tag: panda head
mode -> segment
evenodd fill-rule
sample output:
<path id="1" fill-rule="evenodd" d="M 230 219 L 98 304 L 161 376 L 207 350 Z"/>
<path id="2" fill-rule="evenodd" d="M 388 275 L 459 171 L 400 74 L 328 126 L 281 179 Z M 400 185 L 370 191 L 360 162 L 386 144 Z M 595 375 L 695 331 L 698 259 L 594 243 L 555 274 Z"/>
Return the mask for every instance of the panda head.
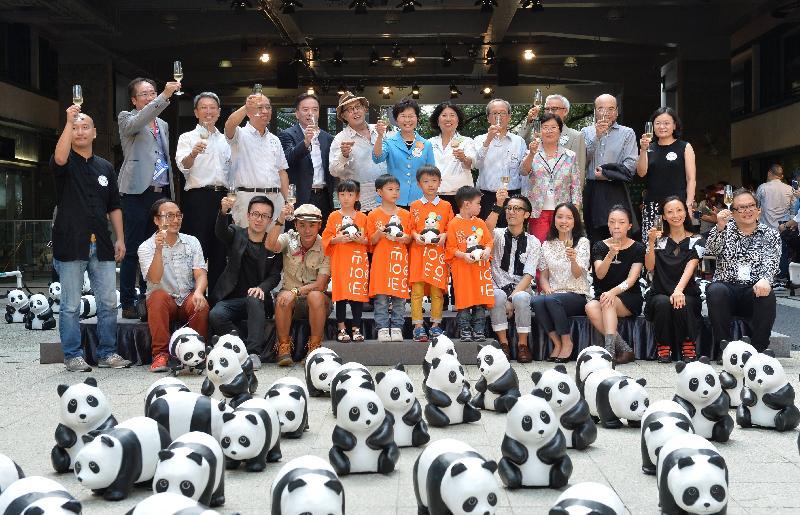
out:
<path id="1" fill-rule="evenodd" d="M 315 351 L 313 357 L 309 356 L 306 361 L 306 376 L 312 387 L 325 392 L 330 392 L 332 382 L 336 372 L 342 364 L 341 358 L 333 352 L 328 352 L 324 349 L 319 349 Z"/>
<path id="2" fill-rule="evenodd" d="M 687 364 L 681 361 L 676 362 L 675 365 L 677 371 L 676 384 L 676 393 L 681 397 L 696 405 L 703 406 L 709 404 L 718 398 L 721 392 L 721 385 L 716 372 L 713 367 L 709 364 L 707 357 L 702 357 L 698 360 Z"/>
<path id="3" fill-rule="evenodd" d="M 590 346 L 581 351 L 578 356 L 576 366 L 576 381 L 584 382 L 589 374 L 600 369 L 614 369 L 613 357 L 606 349 L 598 346 Z"/>
<path id="4" fill-rule="evenodd" d="M 385 372 L 381 371 L 376 374 L 376 392 L 382 401 L 386 409 L 393 412 L 403 413 L 412 407 L 416 398 L 413 385 L 411 380 L 405 371 L 403 365 L 397 365 L 396 367 Z"/>
<path id="5" fill-rule="evenodd" d="M 336 515 L 344 515 L 342 508 L 344 494 L 342 485 L 340 481 L 321 474 L 311 471 L 307 473 L 298 475 L 291 481 L 287 483 L 280 499 L 280 513 L 284 515 L 304 515 L 313 514 Z"/>
<path id="6" fill-rule="evenodd" d="M 223 346 L 232 350 L 237 354 L 240 364 L 243 364 L 249 356 L 245 345 L 242 339 L 238 336 L 238 332 L 234 330 L 231 333 L 219 336 L 213 336 L 212 343 L 214 347 L 219 346 Z"/>
<path id="7" fill-rule="evenodd" d="M 728 485 L 726 464 L 723 458 L 718 455 L 711 456 L 696 454 L 680 458 L 675 466 L 670 469 L 667 478 L 667 486 L 677 505 L 687 513 L 700 514 L 713 514 L 721 512 L 727 504 L 727 495 Z"/>
<path id="8" fill-rule="evenodd" d="M 431 338 L 430 342 L 429 342 L 425 357 L 425 362 L 432 363 L 433 359 L 442 355 L 443 354 L 449 354 L 453 356 L 457 356 L 455 349 L 455 346 L 452 340 L 444 334 Z"/>
<path id="9" fill-rule="evenodd" d="M 71 385 L 58 385 L 57 390 L 59 396 L 60 414 L 62 424 L 75 429 L 82 428 L 84 432 L 89 429 L 96 427 L 106 420 L 111 414 L 111 407 L 105 395 L 97 386 L 96 380 L 92 377 L 87 377 L 84 382 Z"/>
<path id="10" fill-rule="evenodd" d="M 629 421 L 640 421 L 645 411 L 649 406 L 649 397 L 645 389 L 646 381 L 642 378 L 635 380 L 626 377 L 613 386 L 611 392 L 609 392 L 609 401 L 613 411 L 617 417 L 623 418 Z"/>
<path id="11" fill-rule="evenodd" d="M 491 345 L 479 346 L 479 351 L 477 357 L 477 366 L 482 376 L 486 379 L 489 384 L 499 379 L 510 367 L 510 365 L 507 358 L 502 350 Z"/>
<path id="12" fill-rule="evenodd" d="M 96 437 L 88 435 L 82 435 L 85 444 L 77 454 L 73 467 L 76 478 L 85 487 L 91 489 L 98 489 L 105 488 L 112 484 L 119 473 L 123 462 L 123 447 L 120 441 L 109 435 L 101 434 Z"/>
<path id="13" fill-rule="evenodd" d="M 233 350 L 223 347 L 215 347 L 207 353 L 206 370 L 207 377 L 213 382 L 217 384 L 227 384 L 233 381 L 238 375 L 242 373 L 242 369 L 237 356 Z"/>
<path id="14" fill-rule="evenodd" d="M 772 392 L 782 387 L 787 381 L 782 365 L 774 356 L 774 353 L 768 349 L 761 353 L 758 353 L 748 359 L 745 364 L 745 379 L 746 385 L 758 393 L 765 392 Z"/>
<path id="15" fill-rule="evenodd" d="M 374 391 L 361 388 L 354 388 L 347 391 L 347 394 L 343 396 L 339 402 L 337 412 L 337 425 L 352 433 L 370 433 L 376 430 L 381 424 L 385 417 L 384 407 L 378 396 Z"/>
<path id="16" fill-rule="evenodd" d="M 745 361 L 751 357 L 757 354 L 758 351 L 751 345 L 748 337 L 743 337 L 743 339 L 729 342 L 722 341 L 721 343 L 724 347 L 722 359 L 723 365 L 723 369 L 735 377 L 740 378 L 744 377 Z"/>
<path id="17" fill-rule="evenodd" d="M 36 315 L 40 315 L 46 312 L 50 307 L 47 297 L 42 294 L 35 294 L 30 297 L 30 307 L 32 312 Z"/>
<path id="18" fill-rule="evenodd" d="M 184 365 L 192 367 L 198 367 L 206 360 L 206 347 L 205 339 L 201 336 L 193 329 L 189 327 L 177 329 L 171 336 L 169 344 L 170 353 Z"/>
<path id="19" fill-rule="evenodd" d="M 559 430 L 559 422 L 553 410 L 546 399 L 543 391 L 537 388 L 530 394 L 524 395 L 517 399 L 507 416 L 506 425 L 506 435 L 519 442 L 528 443 L 535 447 L 539 447 L 550 441 Z"/>
<path id="20" fill-rule="evenodd" d="M 281 428 L 281 432 L 293 432 L 299 429 L 307 409 L 307 395 L 298 387 L 292 385 L 274 384 L 268 390 L 265 397 L 273 406 L 276 410 Z"/>
<path id="21" fill-rule="evenodd" d="M 91 282 L 88 273 L 88 271 L 85 271 L 82 286 L 82 293 L 85 294 L 89 293 L 91 290 Z"/>
<path id="22" fill-rule="evenodd" d="M 54 300 L 60 300 L 61 292 L 61 282 L 54 282 L 49 285 L 49 293 L 50 297 Z"/>
<path id="23" fill-rule="evenodd" d="M 71 515 L 81 513 L 82 506 L 80 502 L 74 499 L 67 500 L 63 497 L 59 495 L 55 495 L 50 497 L 46 496 L 39 499 L 26 506 L 23 515 Z"/>
<path id="24" fill-rule="evenodd" d="M 545 400 L 548 402 L 555 412 L 561 412 L 573 406 L 580 399 L 580 394 L 576 385 L 572 377 L 567 373 L 567 369 L 562 365 L 557 365 L 552 369 L 541 372 L 533 372 L 531 376 L 536 389 L 542 390 Z"/>
<path id="25" fill-rule="evenodd" d="M 474 515 L 494 513 L 498 500 L 499 485 L 494 475 L 498 465 L 493 461 L 486 461 L 478 457 L 466 457 L 453 462 L 445 472 L 441 482 L 441 492 L 442 500 L 452 515 Z"/>
<path id="26" fill-rule="evenodd" d="M 463 388 L 465 372 L 463 367 L 455 356 L 447 353 L 440 356 L 433 359 L 431 363 L 431 368 L 425 383 L 430 388 L 457 395 Z"/>
<path id="27" fill-rule="evenodd" d="M 152 482 L 154 493 L 172 492 L 196 500 L 200 497 L 209 481 L 214 481 L 210 476 L 210 468 L 208 462 L 204 460 L 202 456 L 188 447 L 178 447 L 174 449 L 165 449 L 158 452 L 159 459 Z"/>
<path id="28" fill-rule="evenodd" d="M 672 438 L 679 435 L 694 433 L 693 427 L 690 421 L 672 416 L 663 416 L 642 427 L 642 434 L 647 444 L 648 453 L 652 463 L 656 464 L 662 447 Z"/>
<path id="29" fill-rule="evenodd" d="M 223 424 L 220 436 L 220 444 L 226 457 L 235 460 L 246 460 L 258 456 L 266 442 L 266 430 L 263 419 L 252 411 L 246 410 L 222 413 Z"/>
<path id="30" fill-rule="evenodd" d="M 29 299 L 27 295 L 21 290 L 17 289 L 13 289 L 8 292 L 7 299 L 8 304 L 18 310 L 26 308 L 29 304 Z"/>
<path id="31" fill-rule="evenodd" d="M 81 307 L 82 315 L 87 317 L 91 317 L 95 315 L 97 311 L 95 295 L 82 295 L 81 298 Z"/>

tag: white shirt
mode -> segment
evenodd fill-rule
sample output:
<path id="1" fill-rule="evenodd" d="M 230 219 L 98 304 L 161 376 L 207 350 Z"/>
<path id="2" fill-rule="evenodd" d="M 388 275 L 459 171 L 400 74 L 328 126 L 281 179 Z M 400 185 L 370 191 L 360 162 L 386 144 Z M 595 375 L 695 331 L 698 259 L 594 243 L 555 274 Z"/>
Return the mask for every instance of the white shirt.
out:
<path id="1" fill-rule="evenodd" d="M 202 128 L 198 125 L 194 130 L 181 134 L 178 140 L 175 157 L 178 169 L 184 174 L 186 180 L 185 191 L 205 186 L 228 186 L 230 169 L 231 149 L 224 134 L 215 129 L 206 141 L 207 147 L 203 153 L 198 154 L 191 168 L 185 168 L 182 162 L 192 151 L 193 147 L 202 140 L 199 135 Z"/>
<path id="2" fill-rule="evenodd" d="M 194 269 L 200 269 L 207 270 L 202 248 L 197 238 L 187 234 L 179 233 L 175 244 L 171 246 L 166 244 L 162 248 L 163 273 L 160 283 L 147 282 L 146 296 L 150 296 L 153 291 L 164 290 L 173 297 L 178 305 L 182 305 L 187 296 L 195 289 Z M 155 239 L 155 233 L 138 247 L 139 262 L 142 275 L 146 278 L 156 250 Z"/>
<path id="3" fill-rule="evenodd" d="M 374 163 L 372 159 L 373 147 L 378 135 L 374 125 L 368 125 L 370 133 L 369 140 L 349 126 L 345 126 L 333 139 L 329 160 L 329 169 L 332 176 L 344 179 L 354 179 L 360 183 L 360 196 L 361 210 L 366 212 L 374 209 L 378 206 L 375 185 L 375 179 L 381 175 L 387 173 L 387 162 Z M 345 158 L 340 150 L 342 141 L 355 141 L 350 153 L 349 158 Z"/>
<path id="4" fill-rule="evenodd" d="M 471 169 L 453 156 L 452 142 L 452 138 L 446 147 L 442 147 L 442 139 L 440 134 L 429 139 L 431 143 L 437 168 L 441 171 L 442 179 L 438 193 L 441 195 L 454 195 L 459 188 L 463 186 L 474 186 Z M 458 148 L 462 149 L 467 157 L 474 163 L 476 158 L 476 150 L 472 138 L 456 134 L 454 137 L 460 136 L 462 140 Z"/>
<path id="5" fill-rule="evenodd" d="M 535 236 L 526 232 L 523 227 L 523 232 L 516 238 L 512 237 L 508 270 L 501 268 L 501 262 L 504 254 L 505 236 L 508 228 L 494 228 L 493 233 L 493 242 L 491 265 L 491 270 L 494 283 L 501 288 L 511 284 L 515 285 L 521 281 L 523 275 L 515 275 L 516 251 L 519 244 L 519 238 L 524 237 L 526 241 L 525 250 L 519 257 L 523 267 L 523 273 L 535 278 L 540 256 L 541 244 Z M 532 294 L 532 286 L 525 290 Z"/>
<path id="6" fill-rule="evenodd" d="M 279 172 L 284 171 L 289 167 L 279 139 L 267 129 L 263 136 L 248 122 L 245 127 L 236 127 L 234 137 L 229 140 L 231 151 L 231 174 L 235 187 L 258 188 L 279 188 L 281 184 Z"/>
<path id="7" fill-rule="evenodd" d="M 508 186 L 509 190 L 521 189 L 521 182 L 519 172 L 520 165 L 527 150 L 526 142 L 519 136 L 508 131 L 505 136 L 499 139 L 494 138 L 486 149 L 483 145 L 488 134 L 478 135 L 474 140 L 474 145 L 477 150 L 475 166 L 480 170 L 476 185 L 481 190 L 496 191 L 502 187 L 501 176 L 509 176 L 510 180 Z"/>

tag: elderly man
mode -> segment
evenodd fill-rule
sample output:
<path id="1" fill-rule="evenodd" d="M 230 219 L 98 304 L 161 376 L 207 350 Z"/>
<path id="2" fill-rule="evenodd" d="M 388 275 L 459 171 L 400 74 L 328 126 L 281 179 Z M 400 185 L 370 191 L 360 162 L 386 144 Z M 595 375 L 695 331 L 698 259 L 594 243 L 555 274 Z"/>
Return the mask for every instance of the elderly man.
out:
<path id="1" fill-rule="evenodd" d="M 320 347 L 324 332 L 325 322 L 330 311 L 331 302 L 325 292 L 331 275 L 330 257 L 324 254 L 319 233 L 322 222 L 322 215 L 320 209 L 310 204 L 302 204 L 296 211 L 287 203 L 278 215 L 265 243 L 266 248 L 274 253 L 283 253 L 283 280 L 282 289 L 276 297 L 275 320 L 277 339 L 277 361 L 279 366 L 290 366 L 293 362 L 292 352 L 293 346 L 289 333 L 293 318 L 308 318 L 310 326 L 310 336 L 308 342 L 307 353 Z M 285 220 L 294 213 L 296 230 L 282 231 Z"/>
<path id="2" fill-rule="evenodd" d="M 491 212 L 496 203 L 496 195 L 498 190 L 505 189 L 510 197 L 520 193 L 521 189 L 521 182 L 519 172 L 520 164 L 527 150 L 525 142 L 521 137 L 508 131 L 511 112 L 511 105 L 503 99 L 494 99 L 489 102 L 486 107 L 487 118 L 490 125 L 487 134 L 477 136 L 474 140 L 474 144 L 477 151 L 475 166 L 479 169 L 479 173 L 476 185 L 482 192 L 480 218 L 486 219 Z M 504 212 L 499 215 L 496 226 L 502 228 L 507 226 L 506 218 Z"/>
<path id="3" fill-rule="evenodd" d="M 374 124 L 368 124 L 366 120 L 369 104 L 366 98 L 356 96 L 349 91 L 341 95 L 336 110 L 337 118 L 348 124 L 334 138 L 331 145 L 330 162 L 330 172 L 332 176 L 342 179 L 352 179 L 360 182 L 360 194 L 359 198 L 361 211 L 368 213 L 378 206 L 375 180 L 380 176 L 386 173 L 386 162 L 374 163 L 372 156 L 374 146 L 377 136 Z"/>
<path id="4" fill-rule="evenodd" d="M 125 232 L 125 244 L 127 249 L 137 249 L 153 229 L 148 212 L 154 201 L 173 193 L 169 154 L 169 128 L 167 122 L 157 117 L 170 103 L 169 99 L 181 86 L 179 82 L 167 82 L 162 93 L 157 96 L 154 80 L 139 77 L 132 80 L 128 86 L 128 93 L 134 110 L 119 112 L 118 124 L 123 156 L 123 161 L 118 177 Z M 138 275 L 140 290 L 145 288 L 144 280 L 138 272 L 135 253 L 127 253 L 121 262 L 120 279 L 120 299 L 124 318 L 139 318 L 134 306 L 136 279 Z"/>
<path id="5" fill-rule="evenodd" d="M 624 205 L 634 212 L 626 186 L 632 179 L 636 172 L 637 152 L 636 135 L 632 129 L 618 124 L 617 119 L 619 113 L 616 98 L 608 93 L 595 98 L 595 124 L 582 129 L 586 144 L 587 161 L 586 182 L 584 197 L 584 216 L 587 232 L 592 243 L 610 236 L 607 225 L 609 208 L 617 204 Z M 634 217 L 632 233 L 636 233 L 640 229 Z"/>
<path id="6" fill-rule="evenodd" d="M 202 92 L 194 98 L 194 113 L 199 123 L 194 129 L 180 135 L 177 146 L 175 160 L 179 169 L 184 175 L 186 179 L 182 202 L 184 210 L 192 214 L 183 225 L 184 232 L 194 236 L 199 240 L 208 263 L 209 290 L 213 290 L 225 266 L 225 250 L 216 240 L 214 231 L 217 210 L 212 207 L 218 205 L 227 192 L 231 150 L 224 135 L 216 129 L 215 125 L 220 115 L 220 100 L 214 92 Z"/>
<path id="7" fill-rule="evenodd" d="M 59 275 L 62 289 L 59 331 L 66 369 L 71 372 L 87 372 L 92 370 L 84 358 L 81 346 L 79 316 L 84 272 L 88 270 L 97 303 L 97 329 L 99 340 L 97 352 L 99 368 L 125 368 L 131 363 L 117 354 L 116 274 L 115 261 L 121 260 L 125 254 L 122 214 L 115 170 L 109 162 L 93 153 L 93 140 L 97 137 L 93 121 L 89 116 L 80 114 L 80 106 L 72 105 L 67 109 L 65 126 L 57 143 L 51 163 L 56 185 L 57 211 L 53 229 L 53 265 Z M 116 234 L 116 243 L 112 244 L 108 226 L 109 218 Z"/>
<path id="8" fill-rule="evenodd" d="M 288 194 L 289 179 L 287 172 L 288 164 L 280 140 L 267 129 L 272 116 L 272 107 L 268 98 L 261 93 L 248 96 L 245 104 L 231 114 L 225 124 L 225 133 L 231 147 L 231 164 L 232 186 L 236 191 L 236 202 L 232 210 L 233 219 L 242 228 L 248 227 L 247 207 L 251 198 L 257 195 L 265 195 L 272 201 L 277 211 L 281 209 Z M 248 122 L 244 127 L 239 127 L 246 115 Z"/>
<path id="9" fill-rule="evenodd" d="M 760 222 L 771 228 L 782 230 L 779 225 L 792 219 L 791 211 L 795 198 L 795 190 L 789 185 L 783 182 L 784 173 L 782 167 L 774 163 L 767 172 L 767 182 L 759 186 L 755 195 L 761 208 L 761 215 Z M 788 279 L 789 255 L 789 246 L 783 242 L 778 277 L 784 280 Z"/>

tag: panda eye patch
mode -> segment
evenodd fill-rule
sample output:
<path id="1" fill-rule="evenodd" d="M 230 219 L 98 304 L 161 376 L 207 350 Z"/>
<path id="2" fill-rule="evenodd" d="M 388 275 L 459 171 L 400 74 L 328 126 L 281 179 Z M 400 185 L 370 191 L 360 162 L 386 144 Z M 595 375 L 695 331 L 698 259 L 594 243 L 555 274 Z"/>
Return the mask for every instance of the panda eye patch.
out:
<path id="1" fill-rule="evenodd" d="M 719 502 L 724 501 L 726 494 L 724 487 L 720 485 L 715 485 L 710 488 L 710 493 L 713 498 Z"/>
<path id="2" fill-rule="evenodd" d="M 184 360 L 188 360 L 187 361 L 193 358 L 193 353 L 191 352 L 186 352 L 184 356 Z"/>
<path id="3" fill-rule="evenodd" d="M 457 375 L 455 371 L 451 371 L 448 376 L 449 382 L 454 383 L 455 383 L 457 379 Z"/>
<path id="4" fill-rule="evenodd" d="M 643 402 L 643 403 L 646 408 L 649 407 L 649 399 L 647 398 L 645 398 Z"/>
<path id="5" fill-rule="evenodd" d="M 203 351 L 201 351 L 198 353 L 198 357 L 201 359 L 205 359 L 205 352 Z"/>
<path id="6" fill-rule="evenodd" d="M 227 368 L 228 366 L 228 360 L 225 358 L 221 358 L 219 362 L 220 366 L 223 367 Z"/>
<path id="7" fill-rule="evenodd" d="M 378 409 L 377 405 L 373 402 L 369 402 L 367 407 L 370 414 L 374 415 L 378 413 Z"/>
<path id="8" fill-rule="evenodd" d="M 763 371 L 768 375 L 773 375 L 774 373 L 774 369 L 770 365 L 766 365 L 763 367 Z"/>
<path id="9" fill-rule="evenodd" d="M 212 370 L 213 368 L 213 360 L 209 360 L 207 363 L 207 368 L 208 370 Z"/>
<path id="10" fill-rule="evenodd" d="M 492 506 L 495 506 L 497 503 L 497 498 L 496 494 L 492 493 L 490 493 L 487 498 L 488 503 Z"/>
<path id="11" fill-rule="evenodd" d="M 689 385 L 690 391 L 694 391 L 693 392 L 697 390 L 699 386 L 699 381 L 697 378 L 693 378 L 689 381 Z"/>
<path id="12" fill-rule="evenodd" d="M 527 432 L 531 430 L 532 428 L 533 422 L 532 424 L 532 419 L 529 415 L 525 415 L 522 420 L 521 425 L 522 429 Z"/>
<path id="13" fill-rule="evenodd" d="M 570 393 L 570 389 L 568 384 L 564 382 L 560 382 L 558 386 L 558 390 L 562 393 L 566 394 Z"/>
<path id="14" fill-rule="evenodd" d="M 360 416 L 360 412 L 359 408 L 355 407 L 352 407 L 349 412 L 349 416 L 350 420 L 354 422 L 358 420 Z"/>
<path id="15" fill-rule="evenodd" d="M 292 421 L 294 420 L 296 415 L 295 414 L 293 411 L 288 411 L 285 414 L 285 418 L 286 416 L 287 420 Z"/>
<path id="16" fill-rule="evenodd" d="M 466 512 L 472 512 L 477 505 L 478 501 L 476 497 L 472 496 L 465 500 L 462 506 L 463 510 Z"/>
<path id="17" fill-rule="evenodd" d="M 633 401 L 630 406 L 630 410 L 633 412 L 635 412 L 638 408 L 639 404 L 638 401 Z"/>
<path id="18" fill-rule="evenodd" d="M 715 384 L 715 379 L 713 375 L 712 374 L 708 374 L 705 378 L 706 383 L 710 386 L 714 386 Z"/>
<path id="19" fill-rule="evenodd" d="M 487 365 L 491 366 L 493 364 L 494 360 L 493 356 L 489 355 L 484 358 L 484 359 Z"/>
<path id="20" fill-rule="evenodd" d="M 185 480 L 180 483 L 180 489 L 182 494 L 187 497 L 191 497 L 194 493 L 195 490 L 193 484 L 190 482 Z"/>
<path id="21" fill-rule="evenodd" d="M 89 395 L 86 399 L 87 404 L 92 407 L 96 407 L 99 405 L 99 401 L 93 396 Z"/>
<path id="22" fill-rule="evenodd" d="M 463 366 L 459 366 L 459 371 L 461 375 L 464 375 L 465 372 L 464 371 Z"/>
<path id="23" fill-rule="evenodd" d="M 238 440 L 239 444 L 243 446 L 244 447 L 249 447 L 250 443 L 250 441 L 248 437 L 244 436 L 240 436 Z"/>
<path id="24" fill-rule="evenodd" d="M 168 480 L 164 479 L 160 479 L 156 484 L 156 492 L 160 493 L 165 492 L 169 489 L 169 484 Z"/>
<path id="25" fill-rule="evenodd" d="M 326 379 L 328 374 L 326 373 L 322 373 L 321 375 L 320 373 L 319 379 L 324 381 Z"/>
<path id="26" fill-rule="evenodd" d="M 238 345 L 234 345 L 233 348 L 233 349 L 237 354 L 240 353 L 240 349 Z"/>
<path id="27" fill-rule="evenodd" d="M 393 401 L 394 400 L 398 400 L 400 396 L 400 392 L 399 388 L 395 387 L 391 389 L 390 396 Z"/>
<path id="28" fill-rule="evenodd" d="M 756 375 L 756 370 L 753 368 L 752 368 L 748 370 L 748 378 L 751 380 L 755 380 L 757 373 Z"/>
<path id="29" fill-rule="evenodd" d="M 698 489 L 694 487 L 690 487 L 684 491 L 683 500 L 684 504 L 689 505 L 693 505 L 697 501 L 699 497 L 699 493 Z"/>
<path id="30" fill-rule="evenodd" d="M 68 412 L 70 413 L 74 413 L 77 409 L 77 402 L 75 399 L 71 399 L 68 404 Z"/>
<path id="31" fill-rule="evenodd" d="M 738 362 L 738 357 L 736 354 L 732 354 L 730 358 L 730 362 L 732 365 L 736 365 Z"/>
<path id="32" fill-rule="evenodd" d="M 540 418 L 545 424 L 549 424 L 550 422 L 550 417 L 548 413 L 544 411 L 541 411 L 540 414 Z"/>
<path id="33" fill-rule="evenodd" d="M 413 393 L 413 385 L 410 383 L 406 383 L 406 389 L 409 393 Z"/>
<path id="34" fill-rule="evenodd" d="M 228 437 L 224 437 L 221 441 L 221 445 L 223 448 L 227 448 L 230 446 L 231 442 L 230 438 Z"/>
<path id="35" fill-rule="evenodd" d="M 76 474 L 79 474 L 81 470 L 82 467 L 79 461 L 74 464 L 74 470 Z"/>
<path id="36" fill-rule="evenodd" d="M 95 462 L 91 461 L 88 465 L 91 472 L 95 473 L 95 474 L 99 473 L 99 467 Z"/>

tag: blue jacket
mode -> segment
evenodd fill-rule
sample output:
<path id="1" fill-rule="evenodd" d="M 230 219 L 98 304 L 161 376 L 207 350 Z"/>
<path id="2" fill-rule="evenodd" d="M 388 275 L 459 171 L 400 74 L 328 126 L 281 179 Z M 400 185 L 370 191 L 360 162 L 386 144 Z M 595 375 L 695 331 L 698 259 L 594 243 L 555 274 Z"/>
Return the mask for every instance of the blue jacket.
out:
<path id="1" fill-rule="evenodd" d="M 377 157 L 373 154 L 374 163 L 387 162 L 387 171 L 398 179 L 400 183 L 400 195 L 396 203 L 401 206 L 408 206 L 414 201 L 422 198 L 422 192 L 418 185 L 416 178 L 416 172 L 423 165 L 435 166 L 434 154 L 431 143 L 415 132 L 415 145 L 409 150 L 399 131 L 395 132 L 383 140 L 382 154 Z M 423 144 L 422 154 L 418 157 L 414 156 L 413 152 L 419 143 Z"/>

